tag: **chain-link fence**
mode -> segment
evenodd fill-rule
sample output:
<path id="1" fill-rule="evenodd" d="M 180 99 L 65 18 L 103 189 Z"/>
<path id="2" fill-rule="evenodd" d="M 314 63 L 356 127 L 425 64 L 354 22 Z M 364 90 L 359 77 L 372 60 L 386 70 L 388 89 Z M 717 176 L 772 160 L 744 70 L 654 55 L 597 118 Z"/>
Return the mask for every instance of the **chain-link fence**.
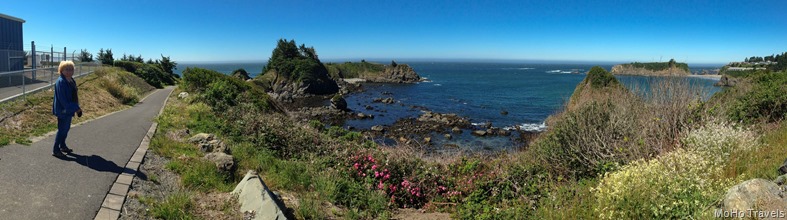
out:
<path id="1" fill-rule="evenodd" d="M 36 47 L 32 43 L 30 50 L 22 51 L 4 50 L 0 50 L 0 103 L 19 97 L 24 97 L 26 94 L 44 89 L 52 86 L 59 75 L 57 69 L 61 61 L 68 60 L 74 61 L 75 66 L 74 79 L 90 73 L 102 65 L 95 62 L 81 62 L 75 53 L 68 54 L 63 51 L 57 53 L 51 46 L 49 51 L 32 50 Z"/>

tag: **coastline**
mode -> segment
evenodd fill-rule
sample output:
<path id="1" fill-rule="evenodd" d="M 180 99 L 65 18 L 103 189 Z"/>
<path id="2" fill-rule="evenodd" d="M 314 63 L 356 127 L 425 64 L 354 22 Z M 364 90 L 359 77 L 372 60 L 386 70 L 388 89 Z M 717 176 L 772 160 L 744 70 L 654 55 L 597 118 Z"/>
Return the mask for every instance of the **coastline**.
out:
<path id="1" fill-rule="evenodd" d="M 705 79 L 713 80 L 717 80 L 717 81 L 721 79 L 722 75 L 687 75 L 686 77 L 700 78 Z"/>

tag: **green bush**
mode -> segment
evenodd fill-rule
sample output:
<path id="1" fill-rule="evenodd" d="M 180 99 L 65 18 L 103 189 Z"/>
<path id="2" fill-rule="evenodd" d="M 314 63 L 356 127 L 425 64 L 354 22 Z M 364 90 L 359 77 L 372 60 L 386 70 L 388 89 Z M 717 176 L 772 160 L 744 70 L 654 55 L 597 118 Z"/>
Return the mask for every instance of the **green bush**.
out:
<path id="1" fill-rule="evenodd" d="M 601 88 L 605 87 L 619 84 L 616 78 L 611 74 L 604 69 L 598 66 L 593 66 L 589 72 L 585 80 L 586 82 L 590 82 L 593 88 Z"/>
<path id="2" fill-rule="evenodd" d="M 124 68 L 127 71 L 133 73 L 143 79 L 149 84 L 157 88 L 163 88 L 164 85 L 174 85 L 176 80 L 173 75 L 165 72 L 159 65 L 155 64 L 149 64 L 138 62 L 129 61 L 115 60 L 113 66 Z"/>
<path id="3" fill-rule="evenodd" d="M 771 122 L 780 121 L 787 116 L 787 85 L 787 72 L 779 72 L 761 71 L 754 74 L 749 77 L 753 84 L 752 89 L 746 93 L 736 98 L 729 115 L 731 119 L 735 121 L 754 122 L 762 121 Z"/>

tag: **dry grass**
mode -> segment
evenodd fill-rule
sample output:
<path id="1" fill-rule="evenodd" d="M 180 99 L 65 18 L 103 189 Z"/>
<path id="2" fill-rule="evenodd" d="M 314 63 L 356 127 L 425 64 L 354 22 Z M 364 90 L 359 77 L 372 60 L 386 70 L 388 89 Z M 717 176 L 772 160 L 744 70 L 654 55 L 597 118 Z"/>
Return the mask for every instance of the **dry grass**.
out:
<path id="1" fill-rule="evenodd" d="M 653 157 L 672 150 L 678 145 L 681 134 L 691 126 L 701 125 L 697 114 L 701 111 L 701 100 L 706 92 L 680 78 L 663 78 L 653 80 L 642 86 L 635 86 L 630 91 L 618 85 L 592 89 L 589 83 L 580 84 L 563 112 L 548 119 L 550 130 L 535 141 L 536 154 L 558 175 L 565 175 L 571 177 L 583 177 L 593 176 L 634 160 Z"/>
<path id="2" fill-rule="evenodd" d="M 0 147 L 14 142 L 24 144 L 29 143 L 28 138 L 42 135 L 52 131 L 56 130 L 56 118 L 51 114 L 53 91 L 50 89 L 27 96 L 27 99 L 20 99 L 0 104 Z M 130 107 L 114 96 L 107 90 L 107 86 L 120 89 L 128 92 L 127 97 L 134 97 L 138 100 L 153 89 L 148 84 L 126 84 L 125 82 L 134 81 L 136 77 L 130 73 L 111 68 L 100 68 L 96 73 L 82 78 L 76 79 L 79 90 L 80 105 L 84 113 L 83 117 L 74 118 L 74 124 L 90 120 L 117 111 Z"/>

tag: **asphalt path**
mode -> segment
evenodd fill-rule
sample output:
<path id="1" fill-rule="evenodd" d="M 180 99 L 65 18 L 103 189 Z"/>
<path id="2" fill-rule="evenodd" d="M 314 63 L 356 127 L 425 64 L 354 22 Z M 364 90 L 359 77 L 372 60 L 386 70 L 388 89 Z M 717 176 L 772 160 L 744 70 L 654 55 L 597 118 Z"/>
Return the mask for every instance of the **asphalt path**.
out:
<path id="1" fill-rule="evenodd" d="M 131 173 L 125 166 L 148 131 L 173 87 L 155 91 L 133 107 L 71 128 L 66 143 L 74 152 L 65 158 L 58 158 L 51 155 L 54 138 L 54 134 L 28 146 L 16 144 L 0 147 L 0 219 L 94 219 L 105 197 L 118 175 L 124 172 Z"/>

